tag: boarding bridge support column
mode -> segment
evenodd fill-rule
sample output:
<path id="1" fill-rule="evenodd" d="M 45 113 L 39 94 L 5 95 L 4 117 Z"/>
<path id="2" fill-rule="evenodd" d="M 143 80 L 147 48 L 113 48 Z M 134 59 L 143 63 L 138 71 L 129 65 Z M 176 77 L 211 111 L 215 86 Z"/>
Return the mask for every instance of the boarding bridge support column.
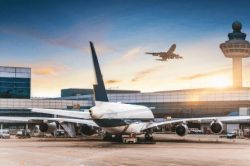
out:
<path id="1" fill-rule="evenodd" d="M 27 131 L 29 129 L 28 124 L 26 124 L 25 129 Z"/>

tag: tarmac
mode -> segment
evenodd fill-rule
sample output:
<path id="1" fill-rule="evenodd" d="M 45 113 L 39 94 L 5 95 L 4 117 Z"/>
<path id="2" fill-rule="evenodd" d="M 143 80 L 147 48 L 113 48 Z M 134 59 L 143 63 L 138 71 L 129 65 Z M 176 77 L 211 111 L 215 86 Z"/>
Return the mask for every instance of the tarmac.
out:
<path id="1" fill-rule="evenodd" d="M 171 134 L 158 134 L 154 136 L 157 144 L 126 144 L 107 142 L 103 142 L 99 137 L 90 137 L 81 139 L 59 138 L 40 138 L 20 139 L 14 138 L 6 140 L 0 140 L 0 165 L 7 166 L 89 166 L 102 165 L 106 166 L 113 165 L 148 165 L 152 166 L 157 165 L 177 166 L 181 165 L 188 166 L 192 165 L 196 166 L 200 165 L 204 166 L 213 165 L 250 166 L 250 139 L 238 139 L 230 140 L 216 136 L 209 135 L 189 135 L 183 138 Z"/>

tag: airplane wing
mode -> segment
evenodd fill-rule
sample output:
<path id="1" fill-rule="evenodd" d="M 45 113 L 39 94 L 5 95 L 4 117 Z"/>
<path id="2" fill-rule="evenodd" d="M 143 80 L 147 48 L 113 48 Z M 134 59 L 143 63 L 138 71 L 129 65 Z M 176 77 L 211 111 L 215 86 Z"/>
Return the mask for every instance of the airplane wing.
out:
<path id="1" fill-rule="evenodd" d="M 64 129 L 69 135 L 71 137 L 75 137 L 76 133 L 75 132 L 73 123 L 74 124 L 82 124 L 95 127 L 100 127 L 92 120 L 77 119 L 63 118 L 57 118 L 39 117 L 14 117 L 0 116 L 0 123 L 31 123 L 40 124 L 45 123 L 58 122 Z"/>
<path id="2" fill-rule="evenodd" d="M 213 121 L 219 121 L 223 123 L 240 123 L 238 122 L 250 123 L 250 116 L 229 116 L 225 117 L 213 117 L 195 118 L 189 118 L 179 119 L 169 120 L 162 122 L 154 122 L 146 124 L 145 125 L 142 129 L 142 131 L 149 129 L 158 128 L 156 127 L 172 125 L 177 124 L 191 122 L 203 124 L 210 123 Z"/>
<path id="3" fill-rule="evenodd" d="M 36 124 L 47 122 L 59 122 L 60 124 L 66 122 L 71 123 L 82 124 L 91 125 L 89 126 L 100 127 L 92 120 L 79 119 L 67 118 L 58 118 L 40 117 L 16 117 L 0 116 L 0 123 L 38 123 Z"/>
<path id="4" fill-rule="evenodd" d="M 169 59 L 182 59 L 184 58 L 180 56 L 180 55 L 172 53 L 173 54 L 169 54 L 164 52 L 159 52 L 157 53 L 150 53 L 154 56 L 158 56 L 164 59 L 164 60 Z"/>
<path id="5" fill-rule="evenodd" d="M 29 120 L 32 120 L 28 117 L 12 117 L 4 116 L 0 116 L 0 123 L 29 123 Z M 41 117 L 36 117 L 39 118 Z"/>
<path id="6" fill-rule="evenodd" d="M 155 59 L 158 61 L 167 61 L 167 59 L 162 59 L 164 58 L 160 59 Z"/>
<path id="7" fill-rule="evenodd" d="M 162 58 L 167 59 L 182 59 L 184 58 L 179 55 L 174 53 L 170 54 L 165 53 L 161 53 L 159 56 Z"/>
<path id="8" fill-rule="evenodd" d="M 67 122 L 79 124 L 85 124 L 90 126 L 99 127 L 93 120 L 78 119 L 61 118 L 54 118 L 50 120 L 54 121 L 58 121 L 60 123 Z"/>
<path id="9" fill-rule="evenodd" d="M 65 110 L 53 109 L 49 109 L 35 108 L 31 108 L 31 111 L 34 112 L 41 113 L 50 114 L 63 116 L 77 118 L 87 119 L 91 119 L 91 117 L 88 111 L 85 112 L 81 111 L 73 111 Z"/>
<path id="10" fill-rule="evenodd" d="M 168 53 L 164 52 L 153 52 L 151 53 L 147 53 L 145 54 L 150 54 L 154 56 L 164 57 L 168 56 Z"/>
<path id="11" fill-rule="evenodd" d="M 144 54 L 149 54 L 155 56 L 160 56 L 160 53 L 158 52 L 147 52 Z"/>
<path id="12" fill-rule="evenodd" d="M 165 53 L 161 53 L 160 52 L 159 57 L 163 58 L 167 56 L 167 54 Z"/>
<path id="13" fill-rule="evenodd" d="M 172 56 L 173 54 L 173 58 L 178 59 L 183 59 L 183 57 L 177 54 L 173 53 Z"/>

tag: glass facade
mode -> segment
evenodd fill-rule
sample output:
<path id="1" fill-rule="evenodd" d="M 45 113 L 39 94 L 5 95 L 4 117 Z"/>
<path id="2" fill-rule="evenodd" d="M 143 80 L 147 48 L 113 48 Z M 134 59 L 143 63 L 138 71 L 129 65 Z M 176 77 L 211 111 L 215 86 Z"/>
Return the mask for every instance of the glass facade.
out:
<path id="1" fill-rule="evenodd" d="M 172 117 L 173 118 L 182 118 L 195 117 L 218 116 L 239 115 L 239 108 L 250 108 L 250 88 L 243 88 L 237 89 L 231 88 L 229 89 L 191 89 L 187 90 L 165 91 L 161 92 L 139 93 L 118 93 L 108 94 L 108 97 L 111 102 L 119 102 L 131 104 L 143 105 L 151 108 L 154 115 L 158 118 Z M 87 95 L 66 97 L 54 99 L 42 99 L 38 98 L 28 99 L 0 99 L 0 116 L 22 116 L 36 116 L 32 113 L 26 108 L 40 108 L 63 109 L 87 109 L 94 106 L 93 94 Z M 37 117 L 41 115 L 36 114 Z"/>
<path id="2" fill-rule="evenodd" d="M 25 117 L 30 116 L 34 117 L 35 116 L 37 117 L 44 116 L 48 117 L 48 115 L 44 114 L 35 113 L 31 112 L 29 108 L 38 108 L 57 109 L 83 109 L 91 107 L 93 105 L 92 101 L 74 100 L 69 100 L 49 99 L 0 99 L 0 116 L 16 116 Z"/>
<path id="3" fill-rule="evenodd" d="M 62 89 L 61 92 L 61 97 L 69 97 L 83 95 L 87 95 L 95 93 L 93 91 L 93 89 L 82 89 L 70 88 L 68 89 Z M 112 94 L 123 94 L 136 93 L 140 93 L 140 91 L 130 90 L 107 90 L 107 93 Z"/>
<path id="4" fill-rule="evenodd" d="M 0 98 L 30 98 L 30 93 L 31 93 L 30 89 L 31 85 L 31 70 L 30 68 L 12 67 L 6 67 L 0 66 Z"/>
<path id="5" fill-rule="evenodd" d="M 111 101 L 127 103 L 143 105 L 151 107 L 153 112 L 156 117 L 169 117 L 178 118 L 199 117 L 214 116 L 218 116 L 239 115 L 239 108 L 244 107 L 250 108 L 250 88 L 245 88 L 235 89 L 231 89 L 199 89 L 183 90 L 171 91 L 159 92 L 147 93 L 135 94 L 113 95 L 109 95 L 109 98 Z"/>
<path id="6" fill-rule="evenodd" d="M 50 117 L 51 115 L 42 114 L 36 113 L 31 112 L 29 108 L 37 108 L 60 109 L 86 109 L 93 105 L 92 101 L 69 100 L 55 99 L 34 98 L 30 99 L 31 87 L 31 68 L 17 67 L 8 67 L 0 66 L 0 116 L 17 116 L 22 117 L 33 116 L 31 117 L 38 116 L 38 117 L 43 116 Z"/>
<path id="7" fill-rule="evenodd" d="M 108 94 L 109 100 L 113 102 L 119 102 L 133 104 L 144 105 L 151 108 L 155 116 L 159 118 L 166 117 L 178 118 L 199 117 L 214 116 L 218 116 L 239 115 L 239 108 L 246 107 L 250 108 L 250 88 L 242 88 L 238 89 L 230 88 L 228 89 L 193 89 L 185 90 L 167 91 L 159 92 L 141 93 L 119 94 Z M 86 100 L 93 101 L 93 95 L 87 95 L 75 97 L 76 100 Z M 69 99 L 73 100 L 74 96 Z"/>

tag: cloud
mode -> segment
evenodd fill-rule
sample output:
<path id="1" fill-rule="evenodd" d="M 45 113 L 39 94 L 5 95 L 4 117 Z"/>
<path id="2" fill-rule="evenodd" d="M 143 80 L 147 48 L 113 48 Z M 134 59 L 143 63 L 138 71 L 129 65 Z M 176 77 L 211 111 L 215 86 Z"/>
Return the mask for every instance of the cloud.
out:
<path id="1" fill-rule="evenodd" d="M 105 83 L 110 84 L 115 84 L 121 82 L 121 80 L 108 80 L 106 81 L 105 82 Z"/>
<path id="2" fill-rule="evenodd" d="M 115 50 L 115 48 L 109 45 L 98 42 L 94 42 L 96 53 L 97 51 L 98 56 L 100 56 L 104 54 L 114 52 Z M 90 47 L 89 45 L 85 45 L 85 46 L 80 48 L 79 46 L 79 48 L 84 52 L 88 54 L 90 54 Z"/>
<path id="3" fill-rule="evenodd" d="M 54 75 L 59 71 L 55 68 L 51 67 L 44 67 L 42 68 L 36 68 L 32 70 L 34 74 L 39 75 Z"/>
<path id="4" fill-rule="evenodd" d="M 131 82 L 138 82 L 139 81 L 147 76 L 148 76 L 154 72 L 158 70 L 162 67 L 160 64 L 159 66 L 155 66 L 141 71 L 136 74 L 131 80 Z"/>
<path id="5" fill-rule="evenodd" d="M 200 78 L 207 77 L 211 76 L 225 73 L 229 71 L 230 70 L 232 69 L 228 67 L 226 68 L 224 68 L 209 72 L 205 73 L 199 73 L 183 77 L 181 77 L 177 80 L 192 80 Z"/>
<path id="6" fill-rule="evenodd" d="M 134 48 L 125 53 L 122 57 L 121 60 L 124 61 L 128 62 L 133 60 L 140 55 L 141 52 L 141 48 L 137 47 L 135 48 Z"/>
<path id="7" fill-rule="evenodd" d="M 136 48 L 133 48 L 124 53 L 122 56 L 120 56 L 117 58 L 111 61 L 108 65 L 108 66 L 112 66 L 112 67 L 114 66 L 126 64 L 130 62 L 131 62 L 135 61 L 137 57 L 141 54 L 142 50 L 142 49 L 138 47 L 134 47 Z"/>
<path id="8" fill-rule="evenodd" d="M 10 34 L 15 36 L 26 37 L 41 41 L 48 44 L 61 47 L 74 49 L 87 50 L 89 51 L 89 47 L 88 42 L 90 39 L 96 41 L 102 41 L 103 37 L 103 35 L 107 29 L 105 25 L 101 24 L 101 26 L 96 28 L 91 27 L 84 22 L 79 22 L 74 25 L 72 25 L 66 29 L 62 30 L 58 28 L 58 31 L 38 28 L 32 28 L 25 26 L 19 25 L 21 26 L 16 26 L 10 25 L 0 26 L 0 33 Z M 109 48 L 104 46 L 99 46 L 103 49 L 99 49 L 104 51 L 109 50 L 113 50 Z"/>

